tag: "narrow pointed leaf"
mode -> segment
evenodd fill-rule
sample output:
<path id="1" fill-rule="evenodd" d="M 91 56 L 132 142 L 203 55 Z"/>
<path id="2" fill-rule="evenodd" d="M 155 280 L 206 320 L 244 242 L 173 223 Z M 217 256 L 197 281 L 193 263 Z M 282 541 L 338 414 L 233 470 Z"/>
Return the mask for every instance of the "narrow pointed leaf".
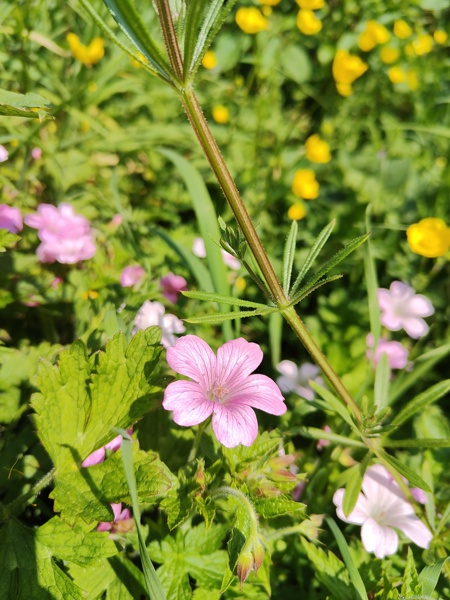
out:
<path id="1" fill-rule="evenodd" d="M 326 517 L 326 521 L 330 528 L 335 538 L 342 556 L 342 558 L 348 570 L 352 584 L 360 600 L 368 600 L 367 593 L 363 581 L 356 565 L 353 559 L 348 545 L 344 537 L 339 528 L 333 519 L 329 517 Z"/>
<path id="2" fill-rule="evenodd" d="M 411 486 L 416 486 L 423 490 L 427 492 L 433 492 L 429 486 L 416 472 L 406 465 L 394 457 L 383 450 L 379 450 L 378 454 L 384 461 L 388 463 L 398 471 L 402 475 L 406 478 Z"/>
<path id="3" fill-rule="evenodd" d="M 361 441 L 323 430 L 323 429 L 312 427 L 297 426 L 289 430 L 289 435 L 298 435 L 316 440 L 325 439 L 335 443 L 347 446 L 353 446 L 363 448 L 365 448 L 365 444 Z"/>
<path id="4" fill-rule="evenodd" d="M 347 484 L 343 502 L 343 509 L 344 515 L 348 517 L 355 507 L 362 487 L 363 478 L 371 456 L 370 451 L 359 464 L 352 467 L 352 475 Z"/>
<path id="5" fill-rule="evenodd" d="M 436 401 L 450 391 L 450 378 L 434 385 L 424 392 L 412 399 L 396 416 L 392 421 L 392 425 L 399 426 L 413 416 L 419 411 L 423 410 L 426 406 Z"/>
<path id="6" fill-rule="evenodd" d="M 343 277 L 342 273 L 337 275 L 331 276 L 323 279 L 316 283 L 315 285 L 302 287 L 290 302 L 289 306 L 294 306 L 300 302 L 306 297 L 324 285 L 342 278 Z"/>
<path id="7" fill-rule="evenodd" d="M 298 226 L 296 220 L 293 220 L 289 234 L 285 244 L 283 266 L 283 289 L 285 294 L 289 296 L 289 291 L 294 261 L 297 238 Z"/>
<path id="8" fill-rule="evenodd" d="M 184 69 L 183 76 L 184 81 L 186 82 L 190 73 L 191 64 L 195 49 L 198 36 L 198 31 L 201 25 L 204 11 L 207 0 L 188 0 L 187 4 L 186 27 L 185 29 L 183 65 Z"/>
<path id="9" fill-rule="evenodd" d="M 398 448 L 446 448 L 450 447 L 450 438 L 415 438 L 417 439 L 399 440 L 387 440 L 383 441 L 383 446 L 387 447 Z"/>
<path id="10" fill-rule="evenodd" d="M 364 261 L 366 286 L 368 295 L 369 315 L 371 330 L 374 340 L 374 347 L 377 346 L 380 335 L 381 328 L 380 315 L 380 311 L 378 301 L 378 283 L 376 271 L 375 261 L 373 257 L 370 238 L 365 246 Z M 370 231 L 370 204 L 366 211 L 366 231 Z"/>
<path id="11" fill-rule="evenodd" d="M 241 299 L 240 298 L 225 296 L 218 294 L 200 291 L 183 291 L 182 294 L 189 298 L 197 299 L 210 302 L 216 302 L 231 305 L 240 306 L 248 308 L 262 309 L 273 308 L 266 305 Z"/>
<path id="12" fill-rule="evenodd" d="M 313 389 L 325 402 L 321 402 L 316 399 L 312 401 L 324 410 L 331 410 L 337 412 L 354 431 L 359 434 L 359 432 L 348 411 L 347 407 L 335 396 L 327 389 L 321 386 L 314 381 L 310 381 L 310 384 Z"/>
<path id="13" fill-rule="evenodd" d="M 43 119 L 48 113 L 51 103 L 50 101 L 37 94 L 33 93 L 22 94 L 1 89 L 0 90 L 0 115 L 9 116 L 14 116 Z"/>
<path id="14" fill-rule="evenodd" d="M 445 563 L 449 558 L 448 557 L 437 560 L 435 564 L 426 566 L 419 574 L 419 580 L 422 585 L 422 590 L 424 597 L 428 597 L 432 595 L 434 591 L 440 576 L 443 567 Z"/>
<path id="15" fill-rule="evenodd" d="M 309 270 L 317 257 L 326 243 L 330 236 L 335 224 L 335 220 L 332 220 L 320 233 L 310 250 L 300 271 L 296 279 L 291 291 L 291 295 L 295 294 L 296 291 L 303 280 L 306 274 Z"/>
<path id="16" fill-rule="evenodd" d="M 218 313 L 185 319 L 186 322 L 194 324 L 219 324 L 225 321 L 229 321 L 235 319 L 256 316 L 260 316 L 270 314 L 278 310 L 277 308 L 270 308 L 267 307 L 263 310 L 236 311 L 225 313 Z"/>
<path id="17" fill-rule="evenodd" d="M 379 411 L 387 407 L 389 403 L 388 399 L 389 387 L 391 371 L 387 354 L 383 352 L 376 367 L 375 376 L 374 399 L 375 405 Z"/>

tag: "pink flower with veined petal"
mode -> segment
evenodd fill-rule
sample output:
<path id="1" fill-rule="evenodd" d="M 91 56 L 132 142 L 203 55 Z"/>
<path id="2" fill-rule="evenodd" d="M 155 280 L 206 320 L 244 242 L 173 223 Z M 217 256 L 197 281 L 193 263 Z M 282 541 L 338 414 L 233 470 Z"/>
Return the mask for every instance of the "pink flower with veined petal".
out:
<path id="1" fill-rule="evenodd" d="M 113 511 L 114 517 L 113 522 L 102 522 L 98 525 L 96 530 L 100 532 L 109 531 L 113 533 L 129 531 L 130 527 L 130 523 L 118 525 L 119 522 L 124 521 L 131 521 L 131 514 L 130 509 L 126 508 L 122 510 L 122 503 L 111 503 L 110 505 Z"/>
<path id="2" fill-rule="evenodd" d="M 129 266 L 124 268 L 121 273 L 120 279 L 120 283 L 122 287 L 131 287 L 138 283 L 140 279 L 144 276 L 145 272 L 142 266 L 136 265 L 132 265 L 134 266 Z"/>
<path id="3" fill-rule="evenodd" d="M 22 230 L 23 226 L 22 216 L 21 211 L 17 208 L 9 206 L 5 204 L 0 204 L 0 229 L 6 229 L 12 233 L 16 233 Z"/>
<path id="4" fill-rule="evenodd" d="M 82 463 L 81 467 L 90 467 L 100 463 L 104 461 L 106 456 L 106 450 L 113 452 L 115 452 L 121 447 L 123 438 L 120 434 L 104 446 L 96 450 L 89 455 Z M 133 431 L 132 427 L 126 431 L 131 435 Z"/>
<path id="5" fill-rule="evenodd" d="M 160 279 L 160 285 L 162 292 L 163 296 L 171 302 L 176 303 L 178 299 L 180 292 L 187 289 L 187 282 L 184 277 L 170 273 Z"/>
<path id="6" fill-rule="evenodd" d="M 400 342 L 394 341 L 388 341 L 380 338 L 376 348 L 374 357 L 372 359 L 373 351 L 373 336 L 370 332 L 367 336 L 366 340 L 369 347 L 366 354 L 367 358 L 373 361 L 373 365 L 376 366 L 380 358 L 383 353 L 387 354 L 388 358 L 389 366 L 392 369 L 403 369 L 408 363 L 409 352 Z"/>
<path id="7" fill-rule="evenodd" d="M 422 548 L 428 548 L 433 535 L 417 516 L 398 485 L 384 466 L 374 465 L 367 469 L 363 479 L 362 488 L 362 493 L 360 493 L 354 510 L 346 517 L 342 509 L 345 493 L 345 489 L 338 489 L 334 494 L 333 499 L 338 517 L 346 522 L 362 526 L 361 533 L 362 542 L 366 550 L 381 559 L 396 552 L 398 548 L 398 535 L 395 529 L 400 530 L 417 545 Z"/>
<path id="8" fill-rule="evenodd" d="M 381 287 L 378 291 L 378 300 L 379 306 L 382 312 L 381 317 L 381 322 L 385 327 L 391 331 L 397 331 L 403 328 L 410 337 L 416 339 L 426 335 L 429 329 L 427 324 L 422 317 L 427 317 L 432 315 L 435 311 L 429 299 L 420 294 L 416 294 L 413 288 L 399 281 L 395 281 L 391 283 L 389 290 Z"/>
<path id="9" fill-rule="evenodd" d="M 309 401 L 314 400 L 314 392 L 309 383 L 310 379 L 320 385 L 323 385 L 323 379 L 319 376 L 320 371 L 318 367 L 312 363 L 307 362 L 298 367 L 293 361 L 287 360 L 282 360 L 275 368 L 282 374 L 277 379 L 277 383 L 283 393 L 294 392 L 303 398 Z"/>
<path id="10" fill-rule="evenodd" d="M 134 327 L 132 331 L 133 336 L 139 330 L 144 330 L 151 326 L 160 326 L 162 333 L 161 344 L 166 348 L 174 346 L 177 340 L 175 334 L 184 333 L 185 328 L 181 320 L 174 315 L 165 313 L 165 307 L 160 303 L 156 301 L 147 301 L 140 308 L 134 320 Z"/>
<path id="11" fill-rule="evenodd" d="M 277 385 L 265 375 L 251 374 L 262 361 L 263 353 L 257 344 L 248 342 L 242 338 L 227 342 L 219 348 L 216 356 L 206 342 L 194 335 L 188 335 L 178 339 L 176 346 L 167 349 L 167 361 L 173 370 L 192 379 L 192 381 L 180 380 L 169 384 L 165 391 L 163 405 L 166 410 L 173 411 L 173 419 L 178 425 L 187 426 L 197 425 L 212 415 L 212 426 L 217 439 L 225 446 L 231 448 L 239 444 L 251 446 L 258 434 L 258 424 L 253 407 L 274 415 L 282 415 L 286 410 L 284 399 Z"/>
<path id="12" fill-rule="evenodd" d="M 239 260 L 223 249 L 221 249 L 222 256 L 223 262 L 233 270 L 240 270 L 241 264 Z M 205 244 L 203 239 L 199 237 L 195 238 L 193 243 L 192 250 L 195 255 L 200 258 L 206 258 L 206 249 Z"/>

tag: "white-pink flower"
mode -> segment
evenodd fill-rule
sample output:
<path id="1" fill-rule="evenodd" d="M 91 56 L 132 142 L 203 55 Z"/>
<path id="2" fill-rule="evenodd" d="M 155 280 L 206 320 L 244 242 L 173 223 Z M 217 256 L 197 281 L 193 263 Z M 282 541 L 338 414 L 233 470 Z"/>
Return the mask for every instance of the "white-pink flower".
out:
<path id="1" fill-rule="evenodd" d="M 124 268 L 121 273 L 120 278 L 120 283 L 122 287 L 131 287 L 138 283 L 145 274 L 144 268 L 138 265 L 129 266 Z"/>
<path id="2" fill-rule="evenodd" d="M 366 354 L 367 358 L 372 361 L 375 367 L 378 363 L 383 353 L 387 354 L 388 358 L 389 366 L 392 369 L 403 369 L 408 363 L 409 352 L 400 342 L 394 341 L 388 341 L 381 338 L 379 340 L 373 356 L 373 336 L 370 332 L 367 336 L 366 341 L 369 348 Z"/>
<path id="3" fill-rule="evenodd" d="M 33 159 L 34 160 L 38 160 L 41 158 L 42 154 L 42 149 L 38 147 L 34 147 L 31 151 L 31 156 Z"/>
<path id="4" fill-rule="evenodd" d="M 389 290 L 384 288 L 378 289 L 378 301 L 381 312 L 381 322 L 385 327 L 391 331 L 397 331 L 403 328 L 410 337 L 416 339 L 426 335 L 429 329 L 427 324 L 422 317 L 427 317 L 433 315 L 435 311 L 430 300 L 423 295 L 415 293 L 413 288 L 399 281 L 395 281 L 391 283 Z"/>
<path id="5" fill-rule="evenodd" d="M 314 381 L 320 385 L 323 385 L 323 381 L 319 374 L 319 368 L 315 365 L 309 362 L 303 363 L 299 368 L 293 361 L 287 360 L 282 360 L 275 368 L 282 374 L 277 379 L 277 383 L 283 393 L 293 392 L 309 401 L 313 400 L 314 396 L 314 392 L 309 383 L 310 380 Z"/>
<path id="6" fill-rule="evenodd" d="M 2 145 L 0 145 L 0 162 L 4 162 L 8 160 L 9 156 L 9 154 L 5 147 Z"/>
<path id="7" fill-rule="evenodd" d="M 398 535 L 396 530 L 399 530 L 417 545 L 422 548 L 428 548 L 433 535 L 417 516 L 398 485 L 391 477 L 386 468 L 380 465 L 373 465 L 367 469 L 363 479 L 362 488 L 355 507 L 348 517 L 344 515 L 342 507 L 345 493 L 345 489 L 338 489 L 334 494 L 333 499 L 338 517 L 346 522 L 362 526 L 361 533 L 362 542 L 366 550 L 381 559 L 396 552 L 398 548 Z"/>
<path id="8" fill-rule="evenodd" d="M 5 204 L 0 204 L 0 229 L 6 229 L 12 233 L 16 233 L 22 230 L 23 226 L 22 216 L 21 211 L 17 208 L 9 206 Z"/>
<path id="9" fill-rule="evenodd" d="M 241 266 L 240 260 L 238 260 L 228 252 L 221 248 L 223 262 L 233 270 L 239 270 Z M 206 249 L 205 244 L 203 239 L 199 237 L 194 239 L 192 248 L 192 252 L 199 258 L 206 258 Z"/>
<path id="10" fill-rule="evenodd" d="M 48 204 L 41 204 L 38 208 L 36 213 L 25 216 L 25 223 L 29 226 L 38 230 L 38 236 L 41 242 L 36 252 L 40 261 L 51 263 L 56 261 L 65 264 L 71 264 L 92 258 L 96 252 L 96 248 L 89 222 L 85 217 L 75 214 L 72 206 L 62 202 L 58 207 Z"/>
<path id="11" fill-rule="evenodd" d="M 274 415 L 282 415 L 286 410 L 283 396 L 274 381 L 264 375 L 251 374 L 261 363 L 263 354 L 259 346 L 240 338 L 225 343 L 219 348 L 216 356 L 207 343 L 195 335 L 188 335 L 179 339 L 174 347 L 167 349 L 167 361 L 174 371 L 190 378 L 193 381 L 181 380 L 170 383 L 164 394 L 163 406 L 166 410 L 173 411 L 173 418 L 176 423 L 183 426 L 191 426 L 199 424 L 212 415 L 212 426 L 217 439 L 225 446 L 230 448 L 240 444 L 251 446 L 258 434 L 258 424 L 253 407 Z"/>
<path id="12" fill-rule="evenodd" d="M 177 340 L 176 334 L 184 333 L 185 328 L 181 320 L 172 314 L 165 314 L 165 307 L 160 303 L 156 301 L 145 301 L 139 310 L 134 320 L 133 335 L 138 330 L 144 330 L 151 326 L 159 326 L 162 331 L 162 335 L 161 344 L 166 348 L 174 346 Z"/>
<path id="13" fill-rule="evenodd" d="M 90 467 L 100 463 L 104 461 L 106 456 L 106 450 L 113 452 L 115 452 L 121 447 L 123 438 L 119 435 L 104 446 L 96 450 L 89 455 L 82 463 L 81 467 Z M 132 432 L 132 428 L 127 431 L 130 435 Z"/>
<path id="14" fill-rule="evenodd" d="M 160 279 L 160 285 L 162 292 L 163 296 L 171 302 L 176 303 L 178 299 L 180 292 L 187 289 L 187 282 L 184 277 L 170 273 Z"/>
<path id="15" fill-rule="evenodd" d="M 122 532 L 128 531 L 130 528 L 130 523 L 119 525 L 116 524 L 122 521 L 131 521 L 131 514 L 130 509 L 126 508 L 122 510 L 122 503 L 111 503 L 110 505 L 113 511 L 114 518 L 113 522 L 102 522 L 98 525 L 96 530 L 101 532 L 110 531 L 113 533 Z"/>

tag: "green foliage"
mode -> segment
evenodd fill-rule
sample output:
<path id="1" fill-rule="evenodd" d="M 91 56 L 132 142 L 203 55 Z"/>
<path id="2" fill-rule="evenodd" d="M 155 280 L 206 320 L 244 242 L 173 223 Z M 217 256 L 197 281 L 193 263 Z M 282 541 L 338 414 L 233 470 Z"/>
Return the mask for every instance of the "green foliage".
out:
<path id="1" fill-rule="evenodd" d="M 5 229 L 0 229 L 0 252 L 6 252 L 6 248 L 14 246 L 16 242 L 20 239 L 20 236 L 12 233 Z"/>
<path id="2" fill-rule="evenodd" d="M 11 116 L 43 119 L 49 114 L 49 109 L 51 102 L 38 94 L 34 93 L 21 94 L 1 89 L 0 90 L 0 115 L 12 117 Z"/>

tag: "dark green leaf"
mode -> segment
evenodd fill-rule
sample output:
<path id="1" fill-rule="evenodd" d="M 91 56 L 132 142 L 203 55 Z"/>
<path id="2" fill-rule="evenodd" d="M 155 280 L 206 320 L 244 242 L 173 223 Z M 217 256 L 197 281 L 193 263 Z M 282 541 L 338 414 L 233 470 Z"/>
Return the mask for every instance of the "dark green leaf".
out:
<path id="1" fill-rule="evenodd" d="M 413 470 L 397 459 L 391 455 L 382 450 L 378 451 L 379 456 L 391 465 L 397 471 L 407 479 L 410 485 L 418 487 L 427 492 L 431 492 L 432 491 L 428 484 Z"/>
<path id="2" fill-rule="evenodd" d="M 413 416 L 419 411 L 423 410 L 426 406 L 436 401 L 450 391 L 450 378 L 434 385 L 411 400 L 395 417 L 392 421 L 392 425 L 399 426 Z"/>

